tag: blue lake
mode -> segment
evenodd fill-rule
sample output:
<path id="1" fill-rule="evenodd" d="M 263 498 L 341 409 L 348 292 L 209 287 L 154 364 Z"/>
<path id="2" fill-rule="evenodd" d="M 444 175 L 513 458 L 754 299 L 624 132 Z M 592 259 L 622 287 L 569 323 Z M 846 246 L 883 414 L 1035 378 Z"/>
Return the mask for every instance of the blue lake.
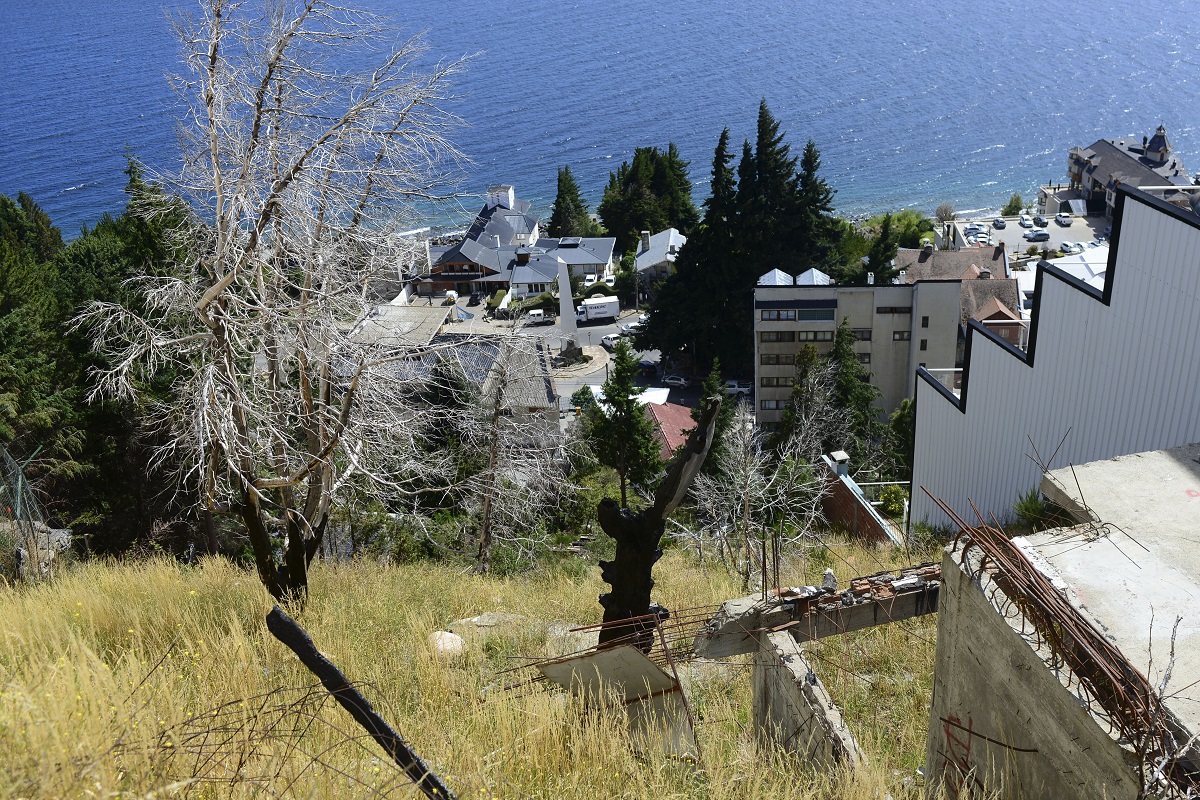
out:
<path id="1" fill-rule="evenodd" d="M 946 0 L 916 4 L 871 0 L 848 4 L 804 2 L 637 2 L 524 4 L 501 0 L 485 3 L 367 0 L 362 5 L 391 17 L 410 31 L 424 30 L 434 58 L 477 54 L 459 85 L 461 98 L 452 109 L 468 123 L 454 139 L 470 158 L 460 190 L 478 195 L 489 183 L 508 182 L 543 211 L 553 200 L 557 167 L 570 164 L 591 204 L 598 202 L 608 175 L 638 147 L 676 142 L 691 167 L 699 201 L 706 192 L 712 150 L 723 126 L 736 138 L 752 137 L 758 101 L 765 97 L 797 152 L 808 137 L 818 143 L 840 213 L 853 215 L 910 207 L 928 211 L 945 201 L 964 211 L 996 209 L 1014 191 L 1030 197 L 1039 183 L 1063 180 L 1068 148 L 1103 137 L 1150 134 L 1160 122 L 1190 170 L 1200 172 L 1199 88 L 1200 14 L 1182 0 L 1044 7 L 1002 2 L 970 7 Z M 132 0 L 6 0 L 0 13 L 0 194 L 27 191 L 68 235 L 123 206 L 124 158 L 130 152 L 154 168 L 170 170 L 178 160 L 175 130 L 179 110 L 163 75 L 176 69 L 176 48 L 163 7 Z M 477 202 L 469 197 L 461 205 L 473 214 Z"/>

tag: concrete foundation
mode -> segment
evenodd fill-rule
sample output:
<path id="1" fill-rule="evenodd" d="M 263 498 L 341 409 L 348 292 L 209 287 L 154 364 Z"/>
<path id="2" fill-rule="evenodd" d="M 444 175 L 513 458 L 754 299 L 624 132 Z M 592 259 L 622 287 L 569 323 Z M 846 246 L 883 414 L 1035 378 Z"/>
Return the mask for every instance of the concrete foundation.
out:
<path id="1" fill-rule="evenodd" d="M 846 764 L 856 767 L 864 758 L 856 741 L 848 731 L 840 711 L 803 656 L 801 647 L 789 633 L 760 633 L 760 645 L 753 662 L 753 714 L 756 734 L 760 739 L 826 767 Z"/>
<path id="2" fill-rule="evenodd" d="M 964 571 L 962 550 L 947 551 L 943 560 L 936 659 L 926 761 L 926 786 L 930 798 L 944 785 L 947 797 L 972 796 L 977 789 L 996 791 L 1004 798 L 1137 798 L 1139 787 L 1133 758 L 1097 722 L 1050 666 L 1049 654 L 1036 650 L 1032 639 L 1022 635 L 1022 618 L 985 574 L 974 580 L 979 550 L 969 551 L 968 569 Z"/>

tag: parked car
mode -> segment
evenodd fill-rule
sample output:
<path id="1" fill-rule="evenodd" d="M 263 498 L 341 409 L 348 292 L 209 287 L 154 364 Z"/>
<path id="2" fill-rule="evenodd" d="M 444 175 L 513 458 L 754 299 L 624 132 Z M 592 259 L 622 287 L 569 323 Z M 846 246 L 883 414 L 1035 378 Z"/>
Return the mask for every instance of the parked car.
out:
<path id="1" fill-rule="evenodd" d="M 1031 217 L 1025 214 L 1021 214 L 1019 217 L 1019 225 L 1025 228 L 1029 228 L 1033 227 L 1033 221 Z"/>
<path id="2" fill-rule="evenodd" d="M 620 334 L 607 334 L 601 338 L 601 342 L 602 346 L 611 351 L 615 348 L 620 338 Z"/>
<path id="3" fill-rule="evenodd" d="M 1073 215 L 1068 212 L 1060 212 L 1055 215 L 1055 222 L 1062 226 L 1071 226 L 1073 222 Z"/>
<path id="4" fill-rule="evenodd" d="M 1006 222 L 1002 217 L 998 217 L 994 219 L 992 224 L 995 229 L 1004 229 L 1006 226 Z"/>
<path id="5" fill-rule="evenodd" d="M 658 365 L 656 362 L 649 360 L 641 360 L 639 363 L 639 370 L 642 376 L 651 377 L 656 376 L 658 369 Z"/>
<path id="6" fill-rule="evenodd" d="M 472 306 L 479 305 L 482 300 L 482 294 L 479 292 L 472 292 L 469 297 L 467 305 Z"/>
<path id="7" fill-rule="evenodd" d="M 1038 214 L 1033 219 L 1034 226 L 1039 227 L 1046 227 L 1048 223 L 1047 219 L 1042 215 Z"/>
<path id="8" fill-rule="evenodd" d="M 1023 238 L 1028 241 L 1048 241 L 1050 237 L 1049 232 L 1044 229 L 1033 229 L 1023 233 Z"/>
<path id="9" fill-rule="evenodd" d="M 662 384 L 667 387 L 676 388 L 686 388 L 690 386 L 690 381 L 686 378 L 682 376 L 674 374 L 665 376 L 662 380 Z"/>
<path id="10" fill-rule="evenodd" d="M 584 276 L 584 289 L 589 288 L 597 282 L 597 278 L 594 274 L 589 274 Z"/>
<path id="11" fill-rule="evenodd" d="M 729 380 L 724 385 L 723 390 L 725 394 L 742 400 L 753 392 L 753 384 L 751 381 L 739 380 Z"/>
<path id="12" fill-rule="evenodd" d="M 1082 253 L 1084 248 L 1082 244 L 1068 241 L 1063 241 L 1058 249 L 1064 254 L 1067 255 Z"/>
<path id="13" fill-rule="evenodd" d="M 639 316 L 637 321 L 639 325 L 643 325 L 647 322 L 649 317 L 648 313 L 641 313 Z"/>

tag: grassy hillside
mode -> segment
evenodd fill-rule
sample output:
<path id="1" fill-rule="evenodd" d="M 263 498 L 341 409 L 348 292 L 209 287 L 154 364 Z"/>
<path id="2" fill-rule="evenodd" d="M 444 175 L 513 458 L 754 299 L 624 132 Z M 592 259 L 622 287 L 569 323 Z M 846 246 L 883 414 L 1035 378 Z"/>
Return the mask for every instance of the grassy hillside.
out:
<path id="1" fill-rule="evenodd" d="M 690 667 L 690 700 L 700 720 L 701 766 L 632 752 L 617 713 L 592 713 L 560 692 L 500 692 L 501 671 L 547 652 L 546 620 L 588 625 L 600 619 L 598 569 L 567 564 L 509 578 L 483 578 L 437 564 L 391 567 L 355 563 L 315 567 L 312 599 L 299 620 L 328 655 L 463 798 L 840 798 L 917 797 L 910 778 L 923 759 L 935 633 L 933 616 L 808 646 L 815 667 L 845 711 L 872 764 L 854 776 L 813 774 L 805 765 L 755 745 L 749 730 L 749 670 L 743 659 Z M 272 604 L 253 574 L 216 559 L 190 569 L 168 561 L 83 565 L 49 585 L 0 592 L 0 797 L 412 797 L 411 786 L 337 707 L 311 688 L 314 680 L 266 630 L 262 619 Z M 736 578 L 671 551 L 657 566 L 657 600 L 672 608 L 692 607 L 742 595 Z M 787 567 L 786 583 L 814 582 L 828 564 L 843 578 L 934 557 L 838 544 L 811 552 Z M 430 650 L 428 633 L 487 610 L 526 615 L 531 620 L 475 644 L 458 661 L 440 662 Z"/>

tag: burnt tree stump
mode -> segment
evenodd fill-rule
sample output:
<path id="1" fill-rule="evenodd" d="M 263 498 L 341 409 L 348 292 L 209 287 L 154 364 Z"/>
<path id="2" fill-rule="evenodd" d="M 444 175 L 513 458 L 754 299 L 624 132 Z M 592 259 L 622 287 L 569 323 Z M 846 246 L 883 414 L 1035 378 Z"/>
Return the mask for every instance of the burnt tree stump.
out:
<path id="1" fill-rule="evenodd" d="M 614 560 L 600 562 L 602 579 L 613 588 L 598 598 L 605 612 L 599 638 L 599 646 L 630 643 L 647 652 L 651 647 L 654 628 L 670 614 L 664 608 L 651 606 L 651 593 L 654 583 L 651 570 L 663 552 L 659 546 L 667 519 L 682 500 L 709 452 L 721 399 L 714 396 L 705 400 L 700 421 L 670 463 L 666 473 L 655 492 L 653 505 L 640 511 L 624 510 L 614 499 L 606 498 L 598 504 L 598 520 L 602 530 L 617 543 Z"/>

